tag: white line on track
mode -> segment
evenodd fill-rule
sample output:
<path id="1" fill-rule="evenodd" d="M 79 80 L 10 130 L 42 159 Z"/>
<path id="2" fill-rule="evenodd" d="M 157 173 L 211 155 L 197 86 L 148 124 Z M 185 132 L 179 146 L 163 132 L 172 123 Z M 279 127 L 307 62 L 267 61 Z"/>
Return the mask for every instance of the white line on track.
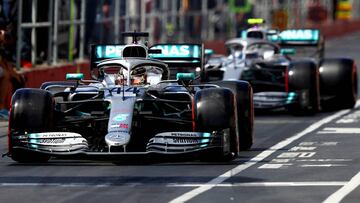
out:
<path id="1" fill-rule="evenodd" d="M 62 187 L 87 187 L 91 186 L 98 187 L 108 187 L 112 185 L 110 184 L 105 183 L 103 184 L 99 184 L 93 185 L 95 184 L 77 183 L 40 183 L 0 183 L 0 186 L 3 187 L 28 187 L 41 186 L 45 186 Z"/>
<path id="2" fill-rule="evenodd" d="M 213 185 L 213 187 L 298 187 L 319 186 L 343 186 L 348 182 L 338 181 L 320 181 L 318 182 L 254 182 L 234 183 L 224 183 Z M 169 184 L 166 186 L 171 187 L 200 187 L 204 184 Z"/>
<path id="3" fill-rule="evenodd" d="M 344 166 L 348 166 L 344 164 L 303 164 L 305 165 L 300 165 L 300 167 L 304 168 L 319 167 L 335 167 Z"/>
<path id="4" fill-rule="evenodd" d="M 211 186 L 215 187 L 297 187 L 320 186 L 343 186 L 348 183 L 345 181 L 315 181 L 313 182 L 255 182 L 233 183 L 224 183 L 213 185 Z M 93 184 L 83 183 L 28 183 L 30 182 L 24 183 L 9 183 L 3 182 L 5 183 L 0 183 L 0 187 L 35 187 L 39 186 L 56 187 L 113 187 L 112 183 Z M 169 183 L 166 187 L 199 187 L 205 184 L 187 183 L 183 184 L 179 183 Z M 127 183 L 123 186 L 130 187 L 134 187 L 139 186 L 144 184 L 142 183 L 132 183 Z"/>
<path id="5" fill-rule="evenodd" d="M 360 134 L 360 128 L 324 128 L 324 129 L 316 133 L 319 134 Z"/>
<path id="6" fill-rule="evenodd" d="M 341 201 L 341 200 L 355 189 L 360 185 L 360 172 L 358 172 L 350 181 L 341 188 L 334 193 L 326 199 L 323 203 L 337 203 Z"/>
<path id="7" fill-rule="evenodd" d="M 307 128 L 301 132 L 278 143 L 267 150 L 264 151 L 255 157 L 248 161 L 239 165 L 215 178 L 206 183 L 201 185 L 194 189 L 170 201 L 171 203 L 184 202 L 188 201 L 201 194 L 213 188 L 217 185 L 236 175 L 250 167 L 258 163 L 284 147 L 301 138 L 305 135 L 314 131 L 324 125 L 350 112 L 350 110 L 341 110 L 336 113 L 325 118 L 311 125 Z M 355 108 L 359 105 L 358 101 Z"/>

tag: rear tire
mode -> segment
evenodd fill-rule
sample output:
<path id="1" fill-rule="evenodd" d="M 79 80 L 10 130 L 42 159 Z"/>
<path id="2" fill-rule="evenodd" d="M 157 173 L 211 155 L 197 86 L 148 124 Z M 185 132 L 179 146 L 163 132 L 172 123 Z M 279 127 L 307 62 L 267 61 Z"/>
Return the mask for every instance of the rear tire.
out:
<path id="1" fill-rule="evenodd" d="M 234 159 L 238 153 L 239 148 L 236 129 L 234 96 L 232 92 L 228 89 L 218 88 L 210 88 L 198 91 L 195 95 L 194 101 L 194 105 L 196 129 L 194 129 L 198 132 L 207 132 L 220 131 L 224 130 L 228 132 L 229 141 L 228 139 L 229 146 L 223 146 L 222 150 L 211 155 L 207 154 L 207 157 L 204 157 L 205 160 L 211 159 L 217 161 L 228 161 Z M 226 148 L 230 149 L 227 152 Z"/>
<path id="2" fill-rule="evenodd" d="M 46 162 L 50 159 L 50 155 L 45 155 L 40 153 L 22 149 L 14 148 L 14 146 L 23 146 L 14 136 L 21 135 L 28 133 L 44 132 L 51 130 L 53 123 L 54 101 L 52 96 L 50 92 L 43 90 L 37 89 L 23 88 L 25 89 L 20 89 L 15 92 L 12 99 L 12 107 L 10 112 L 9 125 L 10 132 L 9 149 L 12 159 L 18 162 L 29 163 Z"/>
<path id="3" fill-rule="evenodd" d="M 289 92 L 295 92 L 297 95 L 297 101 L 289 106 L 288 109 L 292 114 L 297 115 L 312 115 L 316 113 L 320 109 L 319 76 L 317 66 L 313 61 L 297 61 L 299 62 L 294 62 L 289 65 L 288 72 L 288 80 Z"/>
<path id="4" fill-rule="evenodd" d="M 320 90 L 322 101 L 322 106 L 326 109 L 334 110 L 352 108 L 356 105 L 358 87 L 357 86 L 357 71 L 356 66 L 354 60 L 345 58 L 343 59 L 325 59 L 320 62 Z"/>

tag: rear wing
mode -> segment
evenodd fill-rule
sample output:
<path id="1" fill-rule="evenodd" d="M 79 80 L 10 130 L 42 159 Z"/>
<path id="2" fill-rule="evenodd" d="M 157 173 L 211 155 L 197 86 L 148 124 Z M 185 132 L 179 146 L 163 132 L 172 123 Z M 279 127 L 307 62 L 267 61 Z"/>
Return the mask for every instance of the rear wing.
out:
<path id="1" fill-rule="evenodd" d="M 90 56 L 91 70 L 95 69 L 97 63 L 102 60 L 109 59 L 117 58 L 121 59 L 123 54 L 122 52 L 124 48 L 127 45 L 123 44 L 95 44 L 91 45 L 91 51 Z M 148 37 L 150 33 L 144 32 L 139 32 L 133 31 L 135 32 L 123 32 L 122 35 L 124 37 L 130 37 L 132 38 L 132 42 L 133 44 L 137 44 L 138 42 L 138 38 L 143 37 Z"/>
<path id="2" fill-rule="evenodd" d="M 97 63 L 103 60 L 108 59 L 118 58 L 121 59 L 122 57 L 122 51 L 125 46 L 126 45 L 118 44 L 93 44 L 95 45 L 91 45 L 91 50 L 90 61 L 91 69 L 92 71 L 95 67 L 96 68 Z"/>
<path id="3" fill-rule="evenodd" d="M 317 46 L 321 41 L 320 30 L 316 29 L 290 29 L 279 32 L 277 35 L 270 35 L 269 38 L 270 41 L 277 43 L 281 45 L 306 46 Z"/>
<path id="4" fill-rule="evenodd" d="M 316 29 L 289 29 L 287 30 L 282 31 L 275 35 L 270 35 L 268 36 L 268 40 L 278 44 L 282 47 L 287 48 L 293 48 L 299 50 L 301 50 L 296 53 L 300 53 L 302 51 L 307 54 L 311 53 L 310 49 L 315 50 L 312 55 L 310 54 L 311 57 L 317 57 L 322 58 L 324 55 L 324 40 L 320 33 L 320 30 Z"/>
<path id="5" fill-rule="evenodd" d="M 150 47 L 148 51 L 155 50 L 161 50 L 161 53 L 149 53 L 149 57 L 151 58 L 160 60 L 168 64 L 169 67 L 180 67 L 195 68 L 200 67 L 202 70 L 204 58 L 204 48 L 203 44 L 178 44 L 174 43 L 172 44 L 156 44 Z"/>

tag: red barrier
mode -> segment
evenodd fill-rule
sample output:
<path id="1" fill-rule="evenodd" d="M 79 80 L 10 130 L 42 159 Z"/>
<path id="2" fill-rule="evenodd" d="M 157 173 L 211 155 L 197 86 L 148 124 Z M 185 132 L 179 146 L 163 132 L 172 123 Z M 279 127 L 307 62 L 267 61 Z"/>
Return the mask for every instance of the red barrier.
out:
<path id="1" fill-rule="evenodd" d="M 21 74 L 23 74 L 25 78 L 26 82 L 25 86 L 28 87 L 36 88 L 40 87 L 41 84 L 47 81 L 64 81 L 66 78 L 66 73 L 84 73 L 85 77 L 85 79 L 90 79 L 89 67 L 89 63 L 87 62 L 81 62 L 83 63 L 69 64 L 65 64 L 53 66 L 43 66 L 31 69 L 25 69 L 21 71 Z"/>

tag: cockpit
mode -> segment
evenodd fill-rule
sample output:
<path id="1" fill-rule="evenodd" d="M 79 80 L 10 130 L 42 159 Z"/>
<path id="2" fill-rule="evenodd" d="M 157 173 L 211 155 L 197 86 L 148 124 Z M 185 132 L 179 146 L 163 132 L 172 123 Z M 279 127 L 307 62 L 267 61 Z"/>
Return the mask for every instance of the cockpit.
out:
<path id="1" fill-rule="evenodd" d="M 99 66 L 99 70 L 103 76 L 103 83 L 106 83 L 106 85 L 115 85 L 140 86 L 153 85 L 159 83 L 162 79 L 165 73 L 163 68 L 152 64 L 139 64 L 131 68 L 130 74 L 128 68 L 120 64 L 112 63 L 114 64 L 107 64 L 100 67 Z"/>

